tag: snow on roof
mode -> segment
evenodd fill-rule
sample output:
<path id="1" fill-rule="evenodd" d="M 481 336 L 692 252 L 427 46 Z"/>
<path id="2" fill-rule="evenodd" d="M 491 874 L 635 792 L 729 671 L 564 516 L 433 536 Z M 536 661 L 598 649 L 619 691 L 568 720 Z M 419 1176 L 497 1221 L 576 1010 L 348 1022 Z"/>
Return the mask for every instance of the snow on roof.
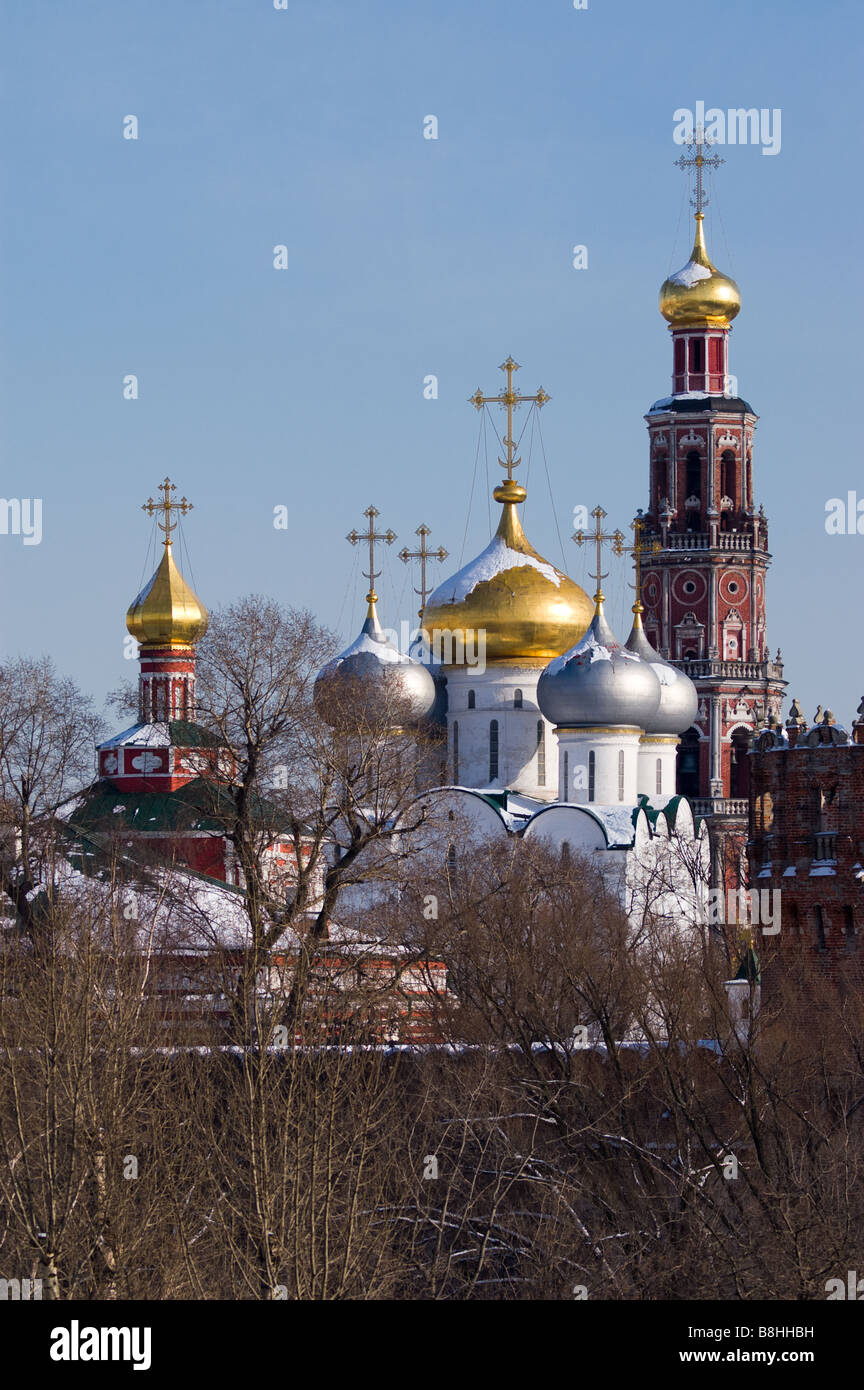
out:
<path id="1" fill-rule="evenodd" d="M 680 285 L 690 288 L 701 281 L 710 278 L 713 272 L 703 265 L 691 259 L 683 268 L 669 277 L 669 283 Z"/>
<path id="2" fill-rule="evenodd" d="M 609 847 L 628 847 L 633 844 L 635 836 L 633 817 L 634 807 L 629 805 L 599 805 L 592 803 L 580 805 L 578 809 L 588 811 L 600 821 L 606 834 Z"/>
<path id="3" fill-rule="evenodd" d="M 155 722 L 144 724 L 136 724 L 98 745 L 99 751 L 122 745 L 140 747 L 166 747 L 172 745 L 168 722 Z"/>
<path id="4" fill-rule="evenodd" d="M 119 889 L 110 876 L 83 873 L 65 858 L 56 864 L 55 879 L 59 899 L 79 907 L 82 924 L 108 916 L 111 909 L 121 912 L 135 938 L 130 944 L 143 953 L 179 955 L 246 948 L 251 942 L 251 930 L 242 889 L 178 868 L 155 868 Z M 386 955 L 394 958 L 410 954 L 409 950 L 363 934 L 354 928 L 333 923 L 330 928 L 327 944 L 351 951 L 352 955 Z M 301 935 L 295 928 L 285 928 L 273 949 L 278 954 L 300 950 Z M 38 884 L 30 894 L 37 897 L 45 885 Z"/>
<path id="5" fill-rule="evenodd" d="M 528 567 L 535 569 L 559 588 L 562 577 L 551 564 L 530 553 L 512 549 L 497 533 L 482 552 L 454 575 L 445 580 L 433 591 L 427 602 L 429 607 L 461 602 L 480 584 L 489 581 L 508 570 Z"/>
<path id="6" fill-rule="evenodd" d="M 348 658 L 356 655 L 365 654 L 371 655 L 383 663 L 409 663 L 411 658 L 399 651 L 393 644 L 386 640 L 378 640 L 362 630 L 357 638 L 341 653 L 328 664 L 328 668 L 337 668 Z"/>
<path id="7" fill-rule="evenodd" d="M 567 652 L 550 662 L 546 668 L 547 675 L 553 675 L 564 669 L 571 661 L 578 660 L 580 665 L 585 664 L 583 659 L 587 656 L 589 664 L 599 660 L 612 660 L 614 655 L 632 661 L 641 662 L 639 655 L 629 651 L 618 643 L 612 646 L 598 642 L 590 627 L 588 632 Z"/>

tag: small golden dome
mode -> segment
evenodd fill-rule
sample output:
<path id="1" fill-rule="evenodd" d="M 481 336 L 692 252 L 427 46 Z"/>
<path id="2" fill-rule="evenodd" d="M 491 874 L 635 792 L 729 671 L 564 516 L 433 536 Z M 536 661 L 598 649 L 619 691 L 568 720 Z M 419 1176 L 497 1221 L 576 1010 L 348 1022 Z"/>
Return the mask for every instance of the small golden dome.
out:
<path id="1" fill-rule="evenodd" d="M 734 280 L 718 271 L 708 256 L 703 231 L 704 214 L 697 211 L 695 239 L 690 259 L 684 267 L 664 281 L 659 294 L 660 312 L 673 328 L 705 326 L 728 327 L 741 308 L 740 289 Z"/>
<path id="2" fill-rule="evenodd" d="M 126 615 L 127 630 L 145 647 L 188 647 L 198 641 L 206 632 L 209 620 L 206 609 L 181 574 L 174 561 L 171 541 L 167 539 L 160 564 L 149 582 L 133 602 Z"/>
<path id="3" fill-rule="evenodd" d="M 526 539 L 516 507 L 527 495 L 523 487 L 511 479 L 496 487 L 493 496 L 504 506 L 497 532 L 484 552 L 432 592 L 423 613 L 423 625 L 436 660 L 441 659 L 445 665 L 461 664 L 460 653 L 476 654 L 479 633 L 485 632 L 485 658 L 487 663 L 542 666 L 574 645 L 585 632 L 593 618 L 594 606 L 583 589 L 540 556 Z M 447 633 L 452 644 L 448 660 Z M 436 641 L 443 655 L 438 659 Z"/>

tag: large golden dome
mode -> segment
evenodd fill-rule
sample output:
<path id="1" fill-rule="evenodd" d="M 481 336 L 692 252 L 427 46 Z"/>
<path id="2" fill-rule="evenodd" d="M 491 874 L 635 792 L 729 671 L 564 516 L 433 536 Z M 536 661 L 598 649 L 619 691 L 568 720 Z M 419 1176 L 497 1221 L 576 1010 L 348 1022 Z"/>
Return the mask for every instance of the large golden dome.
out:
<path id="1" fill-rule="evenodd" d="M 149 582 L 133 602 L 127 612 L 126 623 L 128 631 L 144 646 L 157 647 L 188 647 L 201 638 L 207 629 L 209 619 L 206 609 L 181 574 L 173 558 L 171 542 L 168 538 L 159 566 Z"/>
<path id="2" fill-rule="evenodd" d="M 659 297 L 660 312 L 673 328 L 708 326 L 727 327 L 740 310 L 741 298 L 739 287 L 734 280 L 718 271 L 709 259 L 703 233 L 704 214 L 697 211 L 695 239 L 690 259 L 686 265 L 663 283 Z"/>
<path id="3" fill-rule="evenodd" d="M 574 645 L 585 632 L 593 618 L 594 606 L 582 588 L 541 557 L 526 539 L 516 507 L 527 495 L 523 487 L 511 479 L 494 489 L 495 500 L 503 504 L 501 519 L 495 535 L 485 551 L 432 592 L 423 613 L 423 625 L 436 660 L 436 634 L 444 664 L 461 664 L 459 652 L 476 653 L 477 634 L 485 632 L 485 659 L 487 663 L 542 666 Z M 449 660 L 447 653 L 447 633 L 452 634 Z"/>

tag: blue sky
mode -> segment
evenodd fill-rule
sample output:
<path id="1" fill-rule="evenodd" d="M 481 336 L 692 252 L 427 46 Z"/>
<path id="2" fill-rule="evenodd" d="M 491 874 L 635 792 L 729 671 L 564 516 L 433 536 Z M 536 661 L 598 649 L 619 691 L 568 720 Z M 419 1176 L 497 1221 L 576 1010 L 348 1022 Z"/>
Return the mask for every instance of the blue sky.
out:
<path id="1" fill-rule="evenodd" d="M 670 343 L 656 304 L 660 281 L 687 258 L 691 233 L 685 177 L 674 167 L 673 111 L 696 105 L 782 109 L 782 152 L 770 158 L 756 146 L 725 147 L 707 218 L 712 259 L 740 282 L 744 303 L 732 336 L 731 369 L 759 415 L 755 481 L 772 529 L 767 632 L 809 717 L 820 701 L 849 721 L 864 689 L 855 625 L 864 536 L 825 534 L 825 501 L 864 488 L 858 425 L 861 359 L 860 7 L 848 3 L 606 4 L 575 12 L 571 0 L 291 1 L 283 12 L 267 0 L 8 0 L 0 7 L 0 449 L 3 496 L 43 498 L 43 543 L 0 535 L 0 645 L 4 652 L 49 653 L 97 698 L 136 672 L 123 656 L 124 612 L 146 576 L 152 525 L 138 508 L 168 472 L 196 506 L 184 526 L 194 584 L 209 607 L 254 590 L 308 608 L 348 638 L 363 619 L 359 557 L 344 539 L 371 500 L 398 535 L 378 586 L 384 623 L 414 618 L 411 576 L 395 555 L 425 521 L 456 564 L 484 546 L 490 534 L 483 458 L 466 529 L 479 421 L 466 397 L 501 387 L 497 365 L 512 351 L 524 390 L 543 385 L 553 398 L 541 417 L 552 497 L 538 446 L 532 452 L 525 526 L 538 550 L 570 571 L 585 584 L 587 557 L 567 540 L 574 505 L 600 502 L 624 529 L 647 495 L 646 408 L 669 390 Z M 619 568 L 607 583 L 612 621 L 625 625 L 629 574 Z M 572 245 L 588 246 L 588 270 L 572 269 Z M 125 374 L 139 376 L 139 400 L 122 399 Z M 140 120 L 139 140 L 121 138 L 127 114 Z M 273 270 L 274 245 L 288 246 L 288 269 Z M 423 118 L 437 116 L 439 140 L 423 140 Z M 439 399 L 423 399 L 425 375 L 439 377 Z M 274 506 L 288 506 L 288 530 L 272 527 Z"/>

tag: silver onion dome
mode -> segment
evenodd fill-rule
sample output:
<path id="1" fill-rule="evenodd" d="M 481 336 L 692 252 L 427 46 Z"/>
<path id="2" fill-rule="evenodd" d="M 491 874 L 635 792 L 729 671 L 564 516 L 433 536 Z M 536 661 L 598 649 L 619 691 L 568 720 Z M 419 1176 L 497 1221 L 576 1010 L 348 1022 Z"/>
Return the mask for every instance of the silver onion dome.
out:
<path id="1" fill-rule="evenodd" d="M 357 721 L 403 728 L 418 724 L 430 714 L 436 701 L 435 683 L 428 670 L 417 661 L 403 654 L 387 637 L 380 625 L 373 599 L 369 605 L 368 615 L 359 635 L 345 650 L 324 666 L 317 676 L 314 687 L 315 704 L 320 716 L 333 726 Z"/>
<path id="2" fill-rule="evenodd" d="M 666 661 L 657 653 L 648 640 L 643 627 L 640 606 L 635 613 L 632 630 L 625 645 L 627 650 L 636 654 L 649 664 L 658 678 L 661 688 L 658 712 L 650 724 L 644 727 L 647 734 L 682 734 L 691 726 L 698 713 L 698 693 L 694 684 L 686 674 Z"/>
<path id="3" fill-rule="evenodd" d="M 657 675 L 641 656 L 622 647 L 615 638 L 603 612 L 603 601 L 601 595 L 597 600 L 595 615 L 588 630 L 576 645 L 546 666 L 538 682 L 537 700 L 542 713 L 553 724 L 560 727 L 619 725 L 642 729 L 653 728 L 660 702 L 660 683 Z"/>

